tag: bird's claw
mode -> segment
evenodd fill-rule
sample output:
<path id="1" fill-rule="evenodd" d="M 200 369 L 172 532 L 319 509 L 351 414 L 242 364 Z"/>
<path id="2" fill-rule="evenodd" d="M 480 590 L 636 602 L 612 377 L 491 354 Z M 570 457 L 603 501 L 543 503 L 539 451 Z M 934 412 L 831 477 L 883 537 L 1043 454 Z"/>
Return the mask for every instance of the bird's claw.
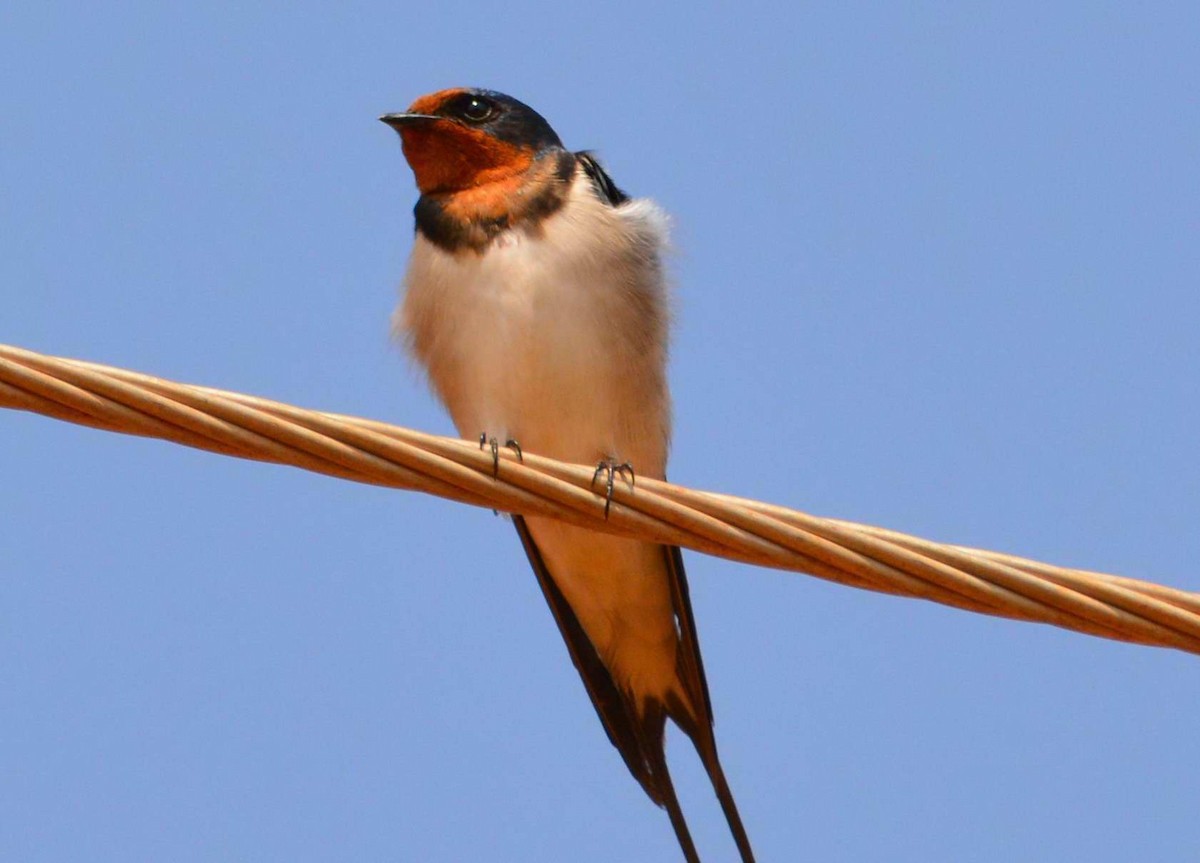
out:
<path id="1" fill-rule="evenodd" d="M 615 477 L 619 475 L 632 487 L 635 483 L 636 478 L 633 466 L 629 462 L 617 463 L 614 459 L 606 458 L 599 462 L 592 478 L 592 484 L 594 485 L 603 472 L 607 474 L 605 485 L 605 508 L 604 513 L 606 521 L 609 516 L 614 490 Z"/>
<path id="2" fill-rule="evenodd" d="M 493 478 L 498 477 L 499 463 L 499 454 L 500 444 L 498 439 L 494 436 L 490 436 L 485 432 L 481 432 L 479 438 L 479 446 L 482 451 L 486 446 L 490 446 L 493 463 Z M 504 447 L 511 449 L 516 453 L 518 460 L 523 463 L 523 453 L 520 444 L 515 439 L 509 438 L 504 443 Z"/>

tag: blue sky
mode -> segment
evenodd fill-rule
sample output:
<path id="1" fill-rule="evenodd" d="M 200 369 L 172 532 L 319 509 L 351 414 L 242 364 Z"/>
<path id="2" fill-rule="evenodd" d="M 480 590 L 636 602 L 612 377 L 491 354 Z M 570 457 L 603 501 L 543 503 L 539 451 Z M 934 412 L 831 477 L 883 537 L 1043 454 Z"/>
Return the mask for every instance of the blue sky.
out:
<path id="1" fill-rule="evenodd" d="M 1200 235 L 1200 19 L 1193 4 L 743 4 L 726 9 L 646 4 L 123 4 L 117 9 L 42 2 L 0 9 L 0 341 L 445 433 L 452 427 L 388 338 L 388 319 L 410 244 L 414 188 L 393 133 L 374 119 L 442 86 L 474 84 L 507 91 L 540 109 L 570 147 L 596 149 L 624 189 L 659 200 L 673 215 L 678 318 L 671 371 L 677 430 L 670 474 L 676 481 L 958 542 L 1200 590 L 1200 472 L 1196 467 Z M 676 860 L 668 819 L 646 800 L 603 735 L 509 525 L 487 511 L 90 430 L 0 411 L 0 860 Z M 1195 657 L 994 619 L 690 554 L 687 562 L 725 765 L 762 860 L 1187 860 L 1200 852 L 1200 665 Z M 672 736 L 672 765 L 705 860 L 729 859 L 733 849 L 691 749 Z"/>

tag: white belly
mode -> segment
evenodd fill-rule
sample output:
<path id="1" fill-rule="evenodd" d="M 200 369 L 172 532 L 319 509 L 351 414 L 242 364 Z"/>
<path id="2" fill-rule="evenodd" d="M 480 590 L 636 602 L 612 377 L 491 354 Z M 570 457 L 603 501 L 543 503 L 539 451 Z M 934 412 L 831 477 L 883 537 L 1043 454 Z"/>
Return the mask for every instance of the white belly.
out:
<path id="1" fill-rule="evenodd" d="M 513 437 L 531 451 L 574 461 L 594 461 L 604 456 L 618 456 L 616 391 L 622 374 L 613 351 L 607 348 L 605 326 L 596 299 L 597 289 L 573 274 L 558 272 L 542 264 L 544 240 L 530 239 L 519 245 L 503 247 L 460 268 L 459 289 L 461 306 L 456 331 L 447 347 L 457 360 L 456 398 L 450 407 L 461 434 L 469 437 L 485 432 L 502 440 Z"/>
<path id="2" fill-rule="evenodd" d="M 504 440 L 514 437 L 527 450 L 570 461 L 593 462 L 609 457 L 633 463 L 636 470 L 650 476 L 663 475 L 669 432 L 669 401 L 665 380 L 667 310 L 657 252 L 662 239 L 661 217 L 652 205 L 616 209 L 572 196 L 563 211 L 549 218 L 538 232 L 508 231 L 483 253 L 449 253 L 418 236 L 414 247 L 405 300 L 396 321 L 463 436 L 472 439 L 483 433 Z"/>
<path id="3" fill-rule="evenodd" d="M 475 439 L 481 434 L 518 441 L 525 451 L 591 465 L 606 457 L 632 463 L 638 476 L 663 477 L 669 436 L 669 401 L 665 381 L 667 313 L 657 254 L 662 225 L 653 207 L 618 211 L 589 200 L 572 200 L 536 234 L 513 231 L 483 252 L 448 253 L 418 236 L 410 265 L 406 298 L 396 321 L 464 438 Z M 667 568 L 661 547 L 579 529 L 546 519 L 530 518 L 526 521 L 548 569 L 617 682 L 639 698 L 678 689 L 675 618 Z"/>

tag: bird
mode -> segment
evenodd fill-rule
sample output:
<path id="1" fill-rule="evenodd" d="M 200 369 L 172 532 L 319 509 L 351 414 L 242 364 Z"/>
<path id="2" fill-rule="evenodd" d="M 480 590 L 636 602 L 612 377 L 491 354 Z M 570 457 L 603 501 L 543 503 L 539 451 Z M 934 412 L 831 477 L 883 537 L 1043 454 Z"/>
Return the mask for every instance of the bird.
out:
<path id="1" fill-rule="evenodd" d="M 500 447 L 598 466 L 592 482 L 604 477 L 606 518 L 615 480 L 635 485 L 638 477 L 664 479 L 671 429 L 670 397 L 666 373 L 671 304 L 663 256 L 668 242 L 668 218 L 650 199 L 631 197 L 618 187 L 592 152 L 568 150 L 545 118 L 523 102 L 493 90 L 458 87 L 421 96 L 405 111 L 379 117 L 397 132 L 417 186 L 414 241 L 392 327 L 448 411 L 461 436 L 491 449 L 494 471 L 500 470 Z M 563 639 L 610 740 L 650 800 L 665 809 L 687 863 L 700 860 L 674 789 L 665 758 L 665 726 L 668 718 L 690 738 L 713 786 L 743 863 L 753 863 L 753 850 L 717 753 L 711 705 L 680 548 L 601 533 L 540 516 L 513 516 L 512 520 Z"/>

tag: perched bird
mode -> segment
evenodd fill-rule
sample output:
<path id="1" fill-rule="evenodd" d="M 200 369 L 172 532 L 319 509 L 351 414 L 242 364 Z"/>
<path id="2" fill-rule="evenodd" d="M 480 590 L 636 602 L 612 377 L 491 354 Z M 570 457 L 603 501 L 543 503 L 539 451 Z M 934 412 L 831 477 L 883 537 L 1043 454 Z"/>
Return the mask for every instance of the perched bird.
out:
<path id="1" fill-rule="evenodd" d="M 463 436 L 491 447 L 496 470 L 500 445 L 574 462 L 598 464 L 597 476 L 606 474 L 610 499 L 614 476 L 631 483 L 639 476 L 664 478 L 670 432 L 670 402 L 666 374 L 669 309 L 662 259 L 667 217 L 654 203 L 622 193 L 591 153 L 568 151 L 543 116 L 514 98 L 485 89 L 449 89 L 418 98 L 407 111 L 379 118 L 397 131 L 420 193 L 415 209 L 416 235 L 395 326 Z M 665 720 L 670 717 L 692 740 L 711 781 L 744 862 L 754 855 L 717 755 L 711 707 L 680 550 L 587 530 L 542 517 L 513 517 L 530 563 L 609 738 L 652 801 L 666 808 L 686 860 L 699 861 L 668 772 L 664 749 Z"/>

